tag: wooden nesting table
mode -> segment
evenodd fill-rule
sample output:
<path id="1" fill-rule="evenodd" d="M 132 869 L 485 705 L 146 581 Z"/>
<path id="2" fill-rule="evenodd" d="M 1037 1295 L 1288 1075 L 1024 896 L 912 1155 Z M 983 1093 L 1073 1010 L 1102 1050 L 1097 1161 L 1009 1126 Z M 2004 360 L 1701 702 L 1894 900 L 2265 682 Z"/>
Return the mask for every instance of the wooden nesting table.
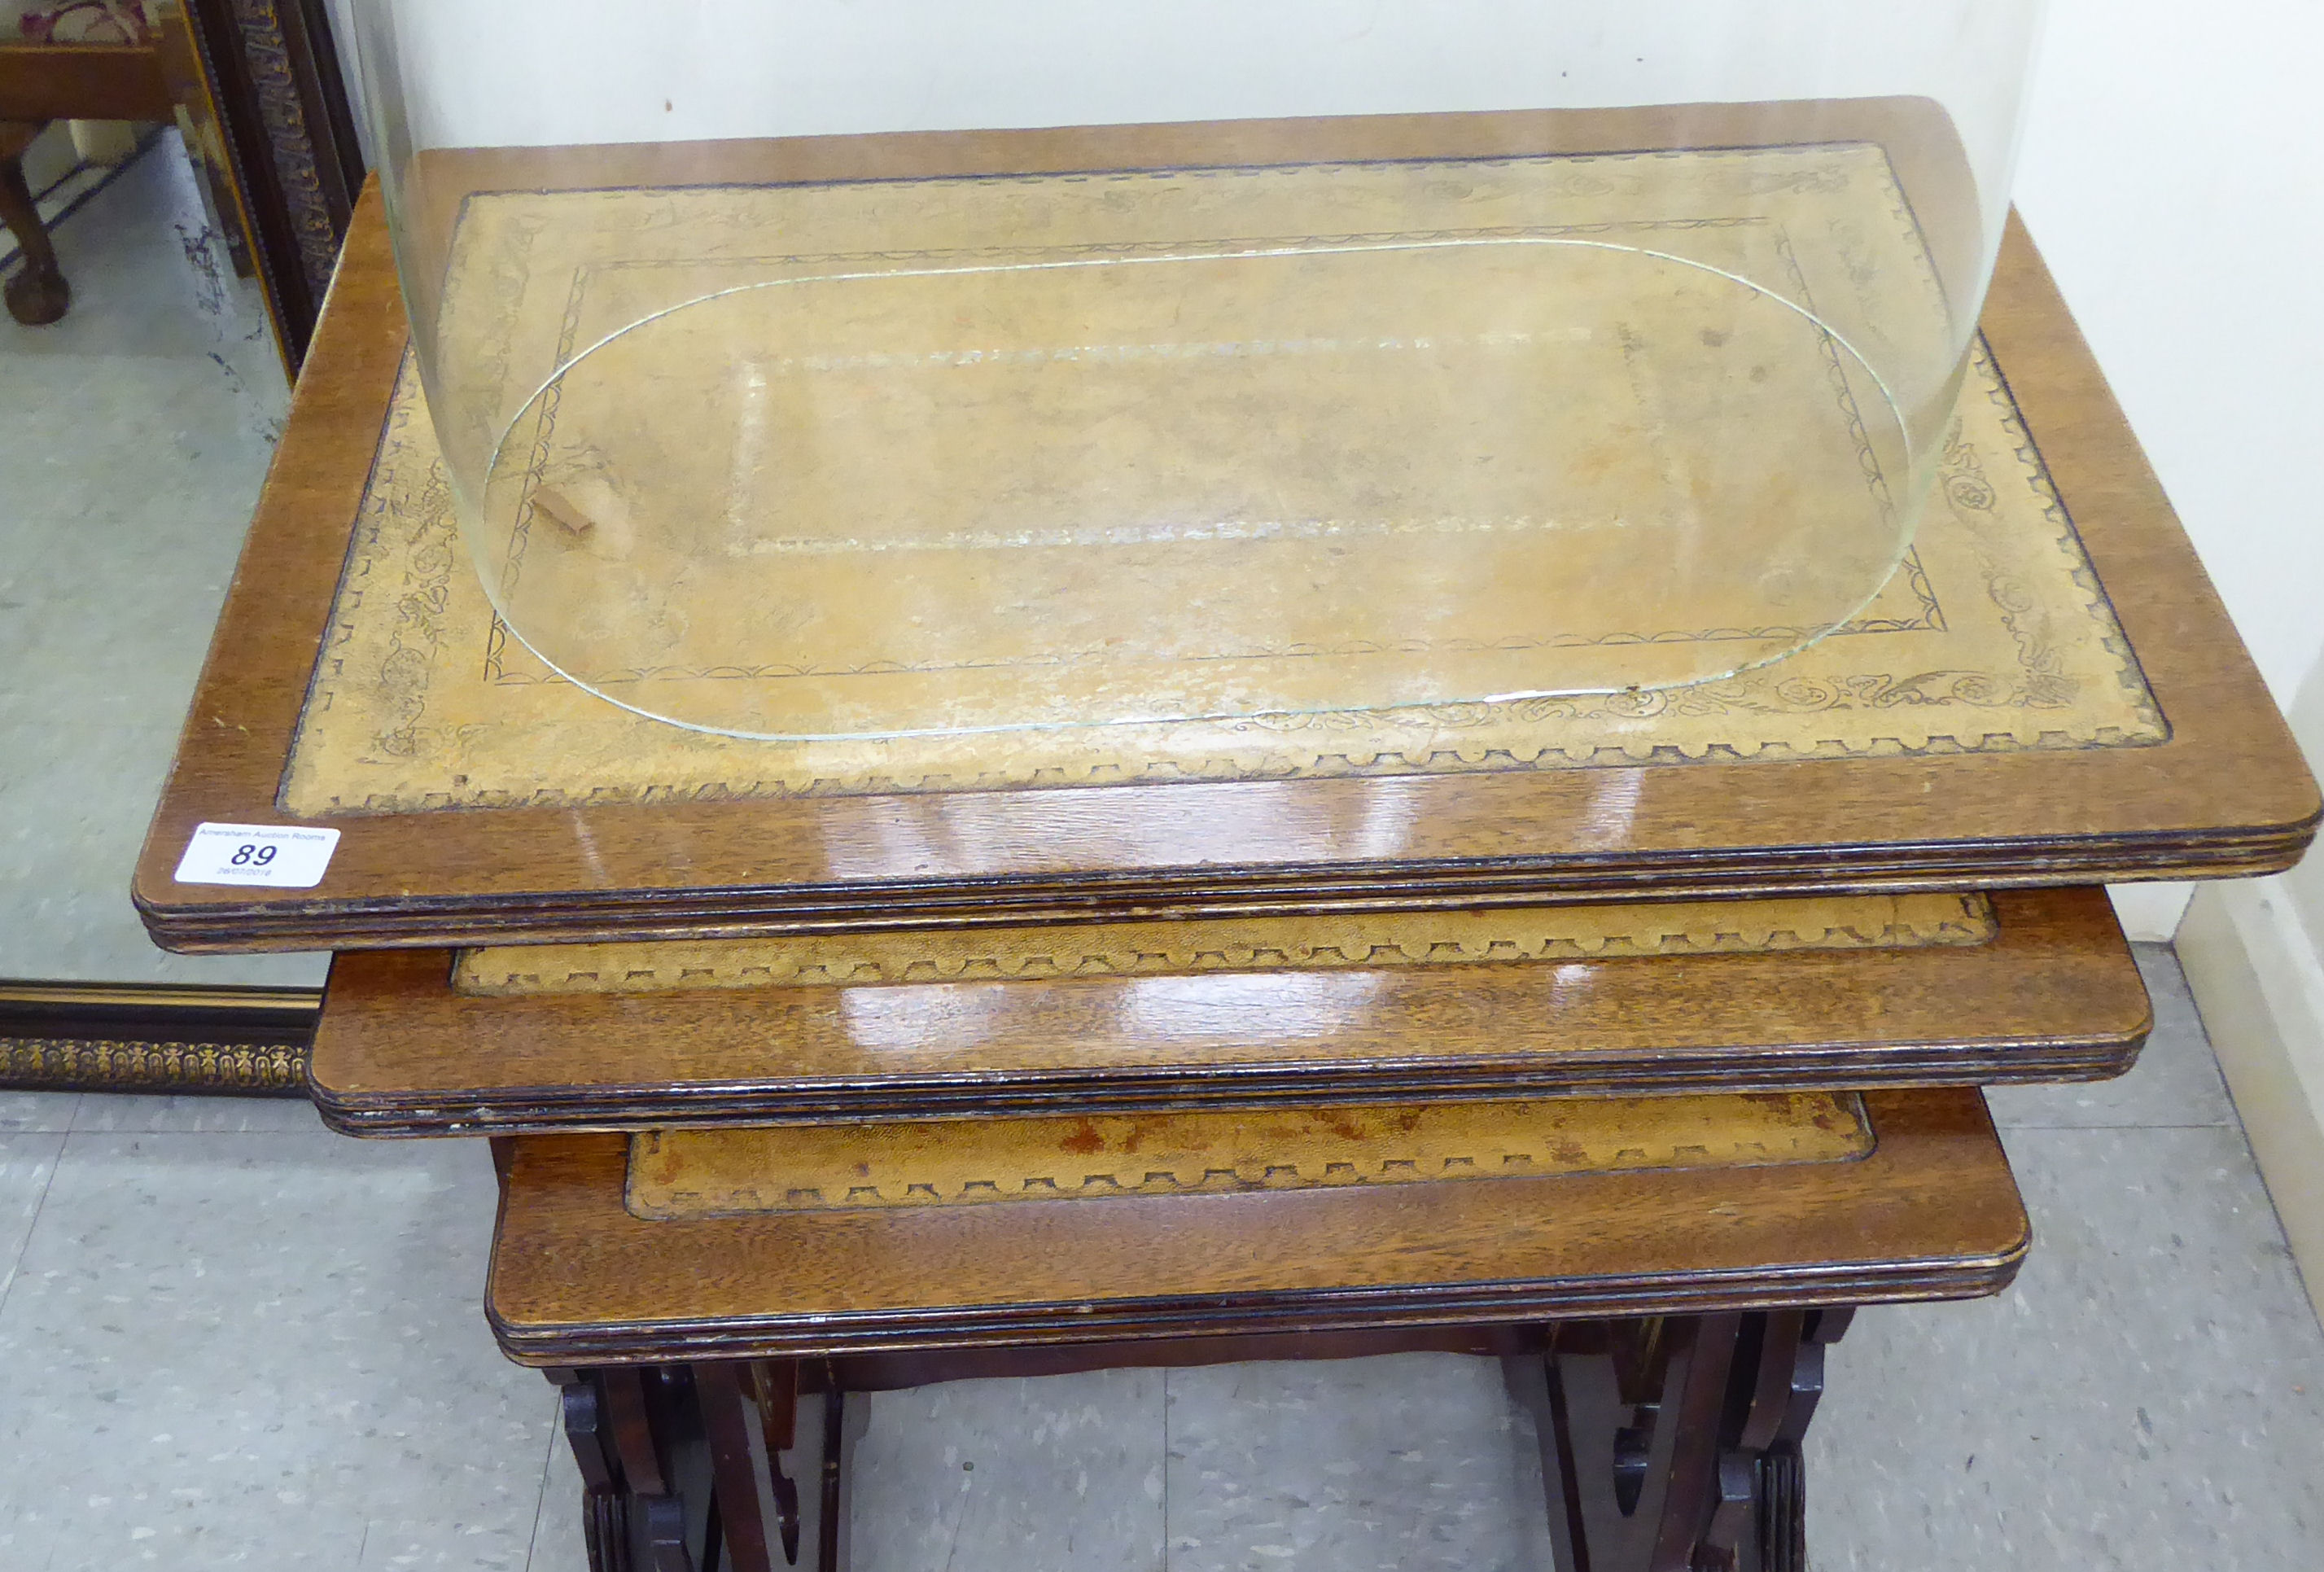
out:
<path id="1" fill-rule="evenodd" d="M 1544 1438 L 1545 1493 L 1572 1567 L 1803 1567 L 1799 1443 L 1821 1387 L 1821 1354 L 1859 1304 L 1990 1294 L 2012 1278 L 2030 1239 L 2012 1177 L 1976 1089 L 1854 1094 L 1571 1100 L 1554 1116 L 1525 1105 L 1462 1104 L 1452 1122 L 1537 1131 L 1536 1175 L 1453 1173 L 1495 1137 L 1471 1127 L 1449 1134 L 1462 1154 L 1423 1177 L 1383 1181 L 1378 1161 L 1412 1151 L 1408 1107 L 1339 1106 L 1320 1123 L 1367 1128 L 1358 1139 L 1304 1141 L 1278 1113 L 1243 1119 L 1260 1159 L 1204 1183 L 1223 1142 L 1168 1180 L 1077 1197 L 832 1207 L 758 1188 L 796 1132 L 752 1130 L 634 1138 L 605 1133 L 526 1137 L 511 1142 L 487 1308 L 505 1350 L 558 1380 L 590 1494 L 582 1505 L 603 1566 L 622 1566 L 614 1541 L 634 1533 L 636 1565 L 701 1566 L 706 1535 L 724 1538 L 737 1567 L 781 1565 L 768 1548 L 805 1534 L 824 1566 L 844 1565 L 846 1395 L 963 1377 L 1441 1349 L 1502 1356 Z M 1212 1114 L 1132 1120 L 1148 1149 Z M 1091 1122 L 1060 1118 L 1047 1124 L 1032 1143 L 1084 1145 Z M 1335 1187 L 1282 1172 L 1328 1170 L 1336 1155 L 1375 1171 Z M 1119 1167 L 1118 1154 L 1052 1151 L 1068 1173 Z M 892 1141 L 850 1132 L 859 1159 Z"/>
<path id="2" fill-rule="evenodd" d="M 1554 1537 L 1567 1572 L 1803 1567 L 1799 1449 L 1830 1345 L 1858 1305 L 1997 1292 L 2029 1247 L 2026 1221 L 1977 1087 L 2118 1074 L 2147 1032 L 2147 1003 L 2099 881 L 2262 873 L 2290 865 L 2314 833 L 2318 793 L 2022 231 L 2011 230 L 1905 614 L 1856 628 L 1692 708 L 1489 706 L 1281 730 L 1163 729 L 1133 744 L 1000 742 L 945 759 L 680 735 L 538 678 L 496 625 L 464 561 L 417 393 L 376 197 L 360 209 L 136 879 L 156 939 L 179 949 L 335 948 L 311 1078 L 326 1118 L 355 1135 L 491 1137 L 503 1184 L 487 1313 L 510 1356 L 550 1372 L 582 1470 L 595 1572 L 844 1562 L 850 1394 L 970 1375 L 1441 1348 L 1499 1357 L 1538 1421 Z M 808 180 L 1351 160 L 1625 156 L 1655 130 L 1637 119 L 1484 116 L 748 144 L 733 154 L 762 179 Z M 200 824 L 327 826 L 342 837 L 318 883 L 291 890 L 177 883 L 179 857 Z M 532 170 L 527 200 L 587 192 Z M 1731 146 L 1768 129 L 1735 109 Z M 649 154 L 613 172 L 650 185 Z"/>

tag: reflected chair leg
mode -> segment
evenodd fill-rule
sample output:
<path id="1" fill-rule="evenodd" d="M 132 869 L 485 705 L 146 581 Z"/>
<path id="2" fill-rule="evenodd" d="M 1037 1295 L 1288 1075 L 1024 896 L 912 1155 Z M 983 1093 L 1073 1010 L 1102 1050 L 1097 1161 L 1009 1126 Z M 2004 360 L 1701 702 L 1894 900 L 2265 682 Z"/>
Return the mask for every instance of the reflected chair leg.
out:
<path id="1" fill-rule="evenodd" d="M 38 123 L 0 121 L 0 220 L 16 237 L 23 254 L 20 266 L 0 289 L 9 313 L 21 325 L 38 326 L 54 322 L 65 315 L 70 301 L 69 286 L 60 268 L 51 238 L 41 218 L 23 170 L 22 156 L 41 128 Z"/>

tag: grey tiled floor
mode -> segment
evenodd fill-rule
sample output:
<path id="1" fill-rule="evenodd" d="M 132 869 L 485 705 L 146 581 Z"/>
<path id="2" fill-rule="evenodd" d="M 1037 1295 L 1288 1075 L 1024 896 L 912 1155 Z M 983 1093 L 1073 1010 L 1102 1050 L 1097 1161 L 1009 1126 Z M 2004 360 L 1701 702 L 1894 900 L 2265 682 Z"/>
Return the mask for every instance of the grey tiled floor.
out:
<path id="1" fill-rule="evenodd" d="M 0 1418 L 0 1565 L 12 1568 L 414 1567 L 521 1568 L 528 1564 L 552 1428 L 547 1387 L 500 1359 L 477 1314 L 493 1187 L 485 1153 L 472 1144 L 422 1149 L 351 1142 L 325 1131 L 304 1104 L 18 1096 L 0 1106 L 18 1132 L 0 1138 L 0 1261 L 10 1268 L 0 1298 L 0 1358 L 13 1387 Z"/>
<path id="2" fill-rule="evenodd" d="M 475 1143 L 355 1143 L 327 1133 L 303 1103 L 0 1095 L 0 1569 L 513 1567 L 578 1572 L 577 1482 L 544 1382 L 500 1360 L 479 1313 L 493 1187 Z M 2162 1024 L 2139 1068 L 2116 1084 L 2001 1093 L 1994 1099 L 2039 1235 L 2017 1286 L 1990 1302 L 1868 1311 L 1837 1352 L 1810 1459 L 1815 1558 L 1824 1570 L 2305 1567 L 2324 1529 L 2324 1348 L 2173 962 L 2145 953 Z M 145 946 L 123 890 L 282 405 L 249 305 L 189 266 L 180 227 L 200 220 L 171 149 L 108 187 L 59 236 L 79 303 L 63 327 L 31 334 L 0 323 L 0 975 L 312 981 L 311 959 L 192 964 Z M 965 1383 L 873 1398 L 857 1472 L 857 1564 L 874 1572 L 1148 1568 L 1335 1572 L 1545 1567 L 1543 1503 L 1530 1432 L 1489 1363 L 1418 1355 L 1314 1366 L 1256 1365 Z"/>
<path id="3" fill-rule="evenodd" d="M 2158 1025 L 2136 1070 L 2115 1083 L 1996 1091 L 1989 1098 L 2034 1225 L 2034 1247 L 2014 1288 L 1996 1299 L 1960 1305 L 1894 1308 L 1861 1316 L 1830 1366 L 1833 1391 L 1810 1438 L 1816 1561 L 1825 1569 L 2204 1567 L 2209 1572 L 2316 1566 L 2324 1519 L 2324 1343 L 2177 966 L 2166 949 L 2140 947 Z"/>

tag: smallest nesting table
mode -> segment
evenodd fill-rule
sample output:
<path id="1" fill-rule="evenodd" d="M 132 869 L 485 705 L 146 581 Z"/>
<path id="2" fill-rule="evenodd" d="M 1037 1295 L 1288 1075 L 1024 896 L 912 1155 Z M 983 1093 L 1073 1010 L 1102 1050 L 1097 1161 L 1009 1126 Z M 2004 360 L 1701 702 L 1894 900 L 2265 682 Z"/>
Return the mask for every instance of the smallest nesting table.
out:
<path id="1" fill-rule="evenodd" d="M 836 1171 L 815 1150 L 819 1130 L 521 1136 L 502 1142 L 503 1191 L 488 1301 L 493 1329 L 512 1358 L 551 1369 L 583 1472 L 594 1567 L 774 1567 L 789 1558 L 844 1567 L 850 1395 L 971 1376 L 1437 1349 L 1499 1355 L 1538 1423 L 1553 1532 L 1566 1567 L 1600 1571 L 1803 1567 L 1799 1442 L 1821 1391 L 1821 1353 L 1859 1303 L 1988 1294 L 2007 1284 L 2030 1240 L 2024 1211 L 1978 1091 L 1951 1090 L 1541 1101 L 856 1126 Z"/>

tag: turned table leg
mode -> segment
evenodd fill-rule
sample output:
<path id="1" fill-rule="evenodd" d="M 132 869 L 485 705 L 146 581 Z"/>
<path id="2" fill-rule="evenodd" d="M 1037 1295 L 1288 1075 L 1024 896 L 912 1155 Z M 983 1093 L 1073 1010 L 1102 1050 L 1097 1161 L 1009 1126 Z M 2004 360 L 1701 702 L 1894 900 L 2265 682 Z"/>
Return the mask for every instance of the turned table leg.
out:
<path id="1" fill-rule="evenodd" d="M 59 266 L 52 243 L 40 217 L 23 170 L 23 154 L 39 131 L 39 123 L 0 122 L 0 220 L 15 236 L 23 252 L 21 264 L 0 290 L 10 315 L 22 325 L 35 326 L 54 322 L 65 314 L 70 301 L 70 289 Z"/>

